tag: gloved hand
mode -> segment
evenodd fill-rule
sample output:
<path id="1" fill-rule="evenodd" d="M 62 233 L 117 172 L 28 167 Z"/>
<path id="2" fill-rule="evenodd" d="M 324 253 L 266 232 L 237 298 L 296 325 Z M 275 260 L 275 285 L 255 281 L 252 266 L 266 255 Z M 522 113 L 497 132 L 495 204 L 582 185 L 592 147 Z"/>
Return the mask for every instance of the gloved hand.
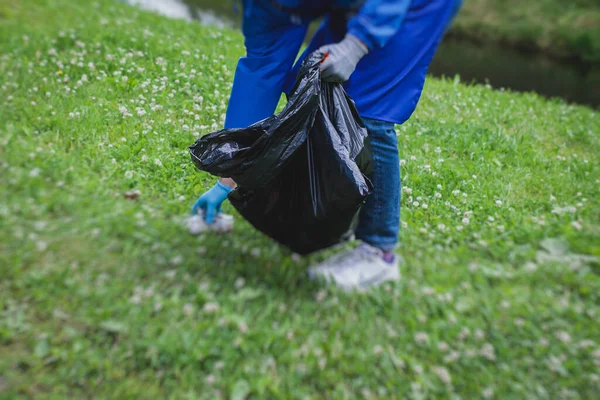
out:
<path id="1" fill-rule="evenodd" d="M 199 209 L 205 209 L 205 219 L 206 223 L 211 224 L 213 223 L 216 215 L 221 212 L 221 205 L 233 189 L 218 181 L 211 189 L 198 198 L 192 209 L 192 216 L 198 213 Z"/>
<path id="2" fill-rule="evenodd" d="M 326 55 L 326 57 L 320 66 L 321 76 L 323 80 L 330 82 L 345 82 L 354 71 L 359 61 L 368 53 L 369 49 L 356 37 L 348 33 L 343 40 L 336 44 L 322 46 L 318 51 Z"/>

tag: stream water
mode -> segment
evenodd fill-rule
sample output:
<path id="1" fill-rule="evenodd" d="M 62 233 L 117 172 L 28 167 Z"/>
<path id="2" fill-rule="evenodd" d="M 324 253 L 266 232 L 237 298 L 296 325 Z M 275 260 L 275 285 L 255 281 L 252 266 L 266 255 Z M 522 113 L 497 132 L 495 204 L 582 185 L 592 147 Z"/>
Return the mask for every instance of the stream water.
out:
<path id="1" fill-rule="evenodd" d="M 446 37 L 442 42 L 432 62 L 429 73 L 434 76 L 447 76 L 452 77 L 458 74 L 463 82 L 487 83 L 496 88 L 504 88 L 519 91 L 532 91 L 547 97 L 560 97 L 570 102 L 583 104 L 598 108 L 600 104 L 600 66 L 583 65 L 575 63 L 560 62 L 538 54 L 529 54 L 512 49 L 489 44 L 480 45 L 467 41 Z M 198 21 L 202 24 L 220 27 L 239 27 L 241 17 L 234 12 L 232 0 L 125 0 L 128 2 L 170 17 Z"/>

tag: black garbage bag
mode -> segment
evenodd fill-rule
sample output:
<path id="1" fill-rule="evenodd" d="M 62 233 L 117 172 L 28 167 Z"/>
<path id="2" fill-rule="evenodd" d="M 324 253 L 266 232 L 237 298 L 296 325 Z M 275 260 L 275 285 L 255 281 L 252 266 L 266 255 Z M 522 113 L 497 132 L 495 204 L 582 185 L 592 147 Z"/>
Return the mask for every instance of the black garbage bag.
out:
<path id="1" fill-rule="evenodd" d="M 197 140 L 190 148 L 191 157 L 197 168 L 217 176 L 233 178 L 238 185 L 229 195 L 229 200 L 239 213 L 257 229 L 299 254 L 307 254 L 339 243 L 349 238 L 354 230 L 360 208 L 373 189 L 369 179 L 372 169 L 372 156 L 366 130 L 351 99 L 341 85 L 321 81 L 319 69 L 322 54 L 313 53 L 303 63 L 299 71 L 297 81 L 286 106 L 282 112 L 242 129 L 226 129 L 209 134 Z"/>

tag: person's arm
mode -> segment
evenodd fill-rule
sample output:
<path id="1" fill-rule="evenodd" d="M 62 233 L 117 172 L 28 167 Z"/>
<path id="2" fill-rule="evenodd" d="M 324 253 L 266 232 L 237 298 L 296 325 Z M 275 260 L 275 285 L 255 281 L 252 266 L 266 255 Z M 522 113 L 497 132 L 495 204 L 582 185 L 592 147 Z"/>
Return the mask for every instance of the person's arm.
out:
<path id="1" fill-rule="evenodd" d="M 356 37 L 371 50 L 384 47 L 392 36 L 398 31 L 405 17 L 410 6 L 411 0 L 367 0 L 356 15 L 348 22 L 348 34 Z"/>
<path id="2" fill-rule="evenodd" d="M 233 179 L 229 178 L 220 178 L 219 181 L 226 186 L 227 186 L 232 189 L 235 189 L 237 185 Z"/>
<path id="3" fill-rule="evenodd" d="M 192 208 L 192 216 L 203 212 L 206 223 L 211 224 L 213 223 L 217 214 L 221 212 L 221 206 L 232 190 L 236 188 L 236 183 L 230 178 L 220 178 L 218 182 L 213 187 L 198 198 Z"/>
<path id="4" fill-rule="evenodd" d="M 348 31 L 344 39 L 338 43 L 322 46 L 319 50 L 325 57 L 320 66 L 322 79 L 331 82 L 344 82 L 350 78 L 360 60 L 371 51 L 384 46 L 394 34 L 398 31 L 410 5 L 410 0 L 367 0 L 358 13 L 348 23 Z"/>

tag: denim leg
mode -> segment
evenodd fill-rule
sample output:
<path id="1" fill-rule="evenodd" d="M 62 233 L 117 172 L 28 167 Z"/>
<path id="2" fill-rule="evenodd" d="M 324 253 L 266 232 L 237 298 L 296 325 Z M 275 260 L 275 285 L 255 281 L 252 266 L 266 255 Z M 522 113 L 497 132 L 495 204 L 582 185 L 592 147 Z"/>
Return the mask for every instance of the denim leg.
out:
<path id="1" fill-rule="evenodd" d="M 362 118 L 367 129 L 373 151 L 374 168 L 371 179 L 375 188 L 362 208 L 356 233 L 357 238 L 373 246 L 386 251 L 392 251 L 397 246 L 400 221 L 400 200 L 401 186 L 397 136 L 395 132 L 393 123 L 372 119 Z"/>

